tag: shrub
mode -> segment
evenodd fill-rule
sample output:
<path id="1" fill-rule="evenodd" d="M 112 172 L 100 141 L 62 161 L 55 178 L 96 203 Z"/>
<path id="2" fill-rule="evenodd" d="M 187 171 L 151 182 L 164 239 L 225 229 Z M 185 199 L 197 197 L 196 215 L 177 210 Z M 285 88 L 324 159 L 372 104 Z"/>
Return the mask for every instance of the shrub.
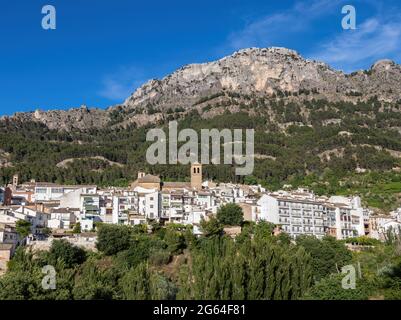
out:
<path id="1" fill-rule="evenodd" d="M 52 242 L 52 244 L 48 256 L 48 262 L 53 265 L 56 265 L 57 261 L 62 261 L 65 265 L 66 268 L 70 268 L 76 265 L 83 263 L 86 259 L 86 253 L 84 249 L 78 247 L 71 244 L 65 240 L 56 240 Z"/>
<path id="2" fill-rule="evenodd" d="M 131 242 L 131 233 L 132 233 L 130 228 L 126 226 L 110 225 L 103 224 L 99 226 L 98 235 L 98 239 L 96 245 L 97 249 L 107 255 L 113 255 L 121 251 L 127 250 L 130 246 Z"/>
<path id="3" fill-rule="evenodd" d="M 152 252 L 149 258 L 149 262 L 153 265 L 155 266 L 159 266 L 164 265 L 169 263 L 171 258 L 170 254 L 167 251 L 163 250 L 158 250 L 153 252 Z"/>

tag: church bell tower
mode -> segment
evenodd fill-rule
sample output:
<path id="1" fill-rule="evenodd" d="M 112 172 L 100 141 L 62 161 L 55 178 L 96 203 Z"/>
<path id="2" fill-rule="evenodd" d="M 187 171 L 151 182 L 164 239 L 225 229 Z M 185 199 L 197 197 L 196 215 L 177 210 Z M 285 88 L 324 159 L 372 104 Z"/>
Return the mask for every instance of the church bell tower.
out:
<path id="1" fill-rule="evenodd" d="M 202 165 L 198 163 L 193 163 L 191 166 L 191 187 L 199 190 L 202 189 Z"/>

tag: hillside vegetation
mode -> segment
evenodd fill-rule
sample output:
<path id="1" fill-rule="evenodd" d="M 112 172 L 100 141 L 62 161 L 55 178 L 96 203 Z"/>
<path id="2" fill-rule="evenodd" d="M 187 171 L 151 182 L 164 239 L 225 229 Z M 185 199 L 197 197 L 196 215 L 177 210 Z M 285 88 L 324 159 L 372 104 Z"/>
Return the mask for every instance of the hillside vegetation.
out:
<path id="1" fill-rule="evenodd" d="M 146 142 L 146 131 L 152 127 L 167 127 L 168 121 L 179 120 L 179 129 L 192 128 L 198 131 L 204 128 L 230 129 L 239 128 L 255 128 L 255 169 L 252 176 L 243 177 L 234 175 L 234 167 L 222 165 L 218 166 L 205 165 L 204 179 L 248 183 L 260 183 L 271 189 L 277 189 L 286 184 L 309 187 L 320 194 L 360 194 L 365 202 L 372 207 L 389 210 L 399 204 L 401 187 L 401 104 L 380 102 L 373 98 L 366 102 L 329 102 L 325 100 L 307 99 L 297 102 L 291 93 L 282 93 L 272 98 L 226 93 L 205 99 L 194 109 L 188 112 L 167 112 L 162 119 L 152 125 L 120 127 L 108 125 L 101 129 L 61 131 L 49 129 L 46 125 L 37 122 L 6 119 L 0 122 L 0 148 L 6 153 L 12 166 L 0 167 L 0 184 L 9 183 L 14 173 L 19 172 L 22 181 L 35 180 L 72 184 L 90 184 L 124 186 L 136 178 L 137 170 L 143 170 L 160 175 L 163 180 L 188 180 L 188 167 L 181 165 L 147 165 L 145 158 L 146 150 L 150 143 Z"/>
<path id="2" fill-rule="evenodd" d="M 154 224 L 150 235 L 144 226 L 133 227 L 112 225 L 100 225 L 98 231 L 97 252 L 89 252 L 72 245 L 65 240 L 54 240 L 49 251 L 32 252 L 22 247 L 18 248 L 17 252 L 9 264 L 9 270 L 0 279 L 0 300 L 15 299 L 27 300 L 44 299 L 107 300 L 111 299 L 134 300 L 154 299 L 159 300 L 184 299 L 189 300 L 272 300 L 321 299 L 351 300 L 356 299 L 400 299 L 401 276 L 400 271 L 400 240 L 387 239 L 386 243 L 369 243 L 375 245 L 359 253 L 352 253 L 346 247 L 344 242 L 328 236 L 320 240 L 310 236 L 301 236 L 292 244 L 288 235 L 272 236 L 273 225 L 264 222 L 243 224 L 241 234 L 234 240 L 223 234 L 220 221 L 201 222 L 205 233 L 201 238 L 195 238 L 188 226 L 170 225 L 165 228 Z M 341 283 L 346 274 L 340 274 L 341 267 L 351 265 L 362 272 L 357 275 L 355 290 L 342 289 Z M 51 265 L 55 270 L 55 290 L 45 290 L 42 285 L 42 267 Z M 354 242 L 365 243 L 373 239 L 353 239 Z"/>

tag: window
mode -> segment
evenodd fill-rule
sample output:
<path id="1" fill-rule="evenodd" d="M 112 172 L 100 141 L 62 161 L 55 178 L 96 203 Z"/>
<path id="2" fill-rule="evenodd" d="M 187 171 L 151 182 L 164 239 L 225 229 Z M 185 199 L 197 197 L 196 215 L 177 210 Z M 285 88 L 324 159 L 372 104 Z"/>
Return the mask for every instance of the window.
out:
<path id="1" fill-rule="evenodd" d="M 42 193 L 40 194 L 46 193 L 47 189 L 45 188 L 37 188 L 36 191 L 36 193 Z"/>

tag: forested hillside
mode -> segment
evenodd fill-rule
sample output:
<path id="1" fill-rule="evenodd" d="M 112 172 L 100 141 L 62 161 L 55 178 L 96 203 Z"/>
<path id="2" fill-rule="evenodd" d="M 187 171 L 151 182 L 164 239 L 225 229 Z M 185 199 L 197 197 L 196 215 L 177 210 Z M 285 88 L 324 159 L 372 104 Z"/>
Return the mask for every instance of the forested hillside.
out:
<path id="1" fill-rule="evenodd" d="M 191 111 L 173 110 L 165 113 L 157 123 L 140 127 L 135 125 L 120 127 L 110 124 L 100 129 L 60 131 L 50 129 L 45 125 L 38 122 L 7 119 L 0 121 L 0 184 L 9 183 L 14 173 L 19 172 L 22 181 L 36 180 L 72 184 L 92 183 L 102 186 L 125 186 L 136 177 L 136 173 L 139 169 L 160 175 L 163 180 L 188 180 L 188 167 L 180 165 L 149 166 L 145 161 L 146 149 L 151 144 L 146 142 L 146 133 L 149 128 L 157 126 L 167 128 L 168 121 L 179 119 L 179 128 L 193 128 L 198 131 L 202 128 L 255 128 L 255 169 L 252 176 L 242 177 L 234 175 L 234 168 L 229 166 L 206 166 L 204 179 L 253 183 L 258 182 L 271 189 L 277 189 L 288 183 L 294 186 L 308 186 L 320 194 L 344 194 L 359 193 L 370 206 L 388 210 L 396 206 L 400 199 L 401 181 L 401 103 L 385 103 L 373 98 L 365 102 L 330 102 L 313 98 L 309 92 L 303 92 L 295 97 L 292 93 L 283 92 L 272 98 L 234 94 L 226 91 L 223 95 L 215 95 L 202 99 Z M 123 118 L 126 112 L 122 109 L 114 116 Z"/>

